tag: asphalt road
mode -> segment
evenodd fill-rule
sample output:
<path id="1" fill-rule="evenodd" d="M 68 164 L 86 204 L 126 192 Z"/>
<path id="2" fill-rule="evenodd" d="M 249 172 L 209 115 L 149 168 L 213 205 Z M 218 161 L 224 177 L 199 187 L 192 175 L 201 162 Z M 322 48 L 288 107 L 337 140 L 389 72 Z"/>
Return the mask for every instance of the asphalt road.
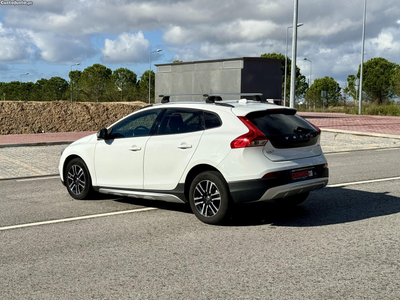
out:
<path id="1" fill-rule="evenodd" d="M 232 221 L 227 226 L 210 226 L 199 222 L 186 206 L 144 202 L 121 198 L 84 201 L 72 200 L 57 178 L 0 181 L 0 299 L 400 299 L 400 174 L 399 149 L 388 149 L 336 153 L 327 154 L 331 173 L 330 186 L 323 190 L 312 193 L 308 200 L 298 208 L 287 210 L 270 203 L 237 207 Z"/>

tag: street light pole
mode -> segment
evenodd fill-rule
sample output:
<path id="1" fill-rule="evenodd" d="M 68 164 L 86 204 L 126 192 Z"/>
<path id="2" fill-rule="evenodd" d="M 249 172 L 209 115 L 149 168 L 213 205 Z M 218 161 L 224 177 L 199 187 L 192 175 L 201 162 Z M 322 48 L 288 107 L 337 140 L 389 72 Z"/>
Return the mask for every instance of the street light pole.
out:
<path id="1" fill-rule="evenodd" d="M 312 74 L 312 61 L 306 58 L 303 58 L 303 60 L 308 61 L 311 63 L 310 66 L 310 75 L 309 86 L 311 86 L 312 82 L 312 76 L 311 78 Z"/>
<path id="2" fill-rule="evenodd" d="M 157 49 L 157 50 L 149 52 L 149 81 L 148 92 L 149 90 L 148 99 L 148 104 L 150 104 L 151 86 L 151 54 L 153 53 L 160 52 L 163 50 L 161 49 Z"/>
<path id="3" fill-rule="evenodd" d="M 73 88 L 72 77 L 70 78 L 71 90 L 71 103 L 73 100 Z M 71 66 L 71 71 L 72 73 L 72 68 L 73 66 L 77 66 L 81 64 L 82 63 L 76 63 L 72 65 Z"/>
<path id="4" fill-rule="evenodd" d="M 287 71 L 287 60 L 288 42 L 288 29 L 294 27 L 292 26 L 288 26 L 286 30 L 286 42 L 285 59 L 285 64 L 284 81 L 284 106 L 286 106 L 286 89 Z M 297 23 L 297 27 L 299 27 L 303 25 L 303 23 L 299 23 L 298 25 Z"/>
<path id="5" fill-rule="evenodd" d="M 362 41 L 361 60 L 360 73 L 359 98 L 359 115 L 363 114 L 362 113 L 362 93 L 363 75 L 363 71 L 364 55 L 365 35 L 366 14 L 366 0 L 364 0 L 364 7 L 363 22 L 362 37 Z"/>
<path id="6" fill-rule="evenodd" d="M 296 66 L 297 44 L 297 35 L 298 13 L 298 0 L 294 0 L 293 24 L 292 46 L 292 56 L 291 75 L 291 79 L 290 100 L 290 107 L 294 109 L 295 99 L 295 90 L 296 70 Z"/>

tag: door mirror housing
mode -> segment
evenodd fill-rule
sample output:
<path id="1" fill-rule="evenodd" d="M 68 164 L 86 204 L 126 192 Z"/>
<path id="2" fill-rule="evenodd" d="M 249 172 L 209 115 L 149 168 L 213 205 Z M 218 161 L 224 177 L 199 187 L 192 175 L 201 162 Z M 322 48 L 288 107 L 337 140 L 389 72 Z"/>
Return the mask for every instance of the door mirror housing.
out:
<path id="1" fill-rule="evenodd" d="M 106 140 L 108 137 L 108 132 L 106 128 L 102 128 L 104 129 L 100 129 L 97 133 L 97 138 L 98 140 L 102 139 Z"/>

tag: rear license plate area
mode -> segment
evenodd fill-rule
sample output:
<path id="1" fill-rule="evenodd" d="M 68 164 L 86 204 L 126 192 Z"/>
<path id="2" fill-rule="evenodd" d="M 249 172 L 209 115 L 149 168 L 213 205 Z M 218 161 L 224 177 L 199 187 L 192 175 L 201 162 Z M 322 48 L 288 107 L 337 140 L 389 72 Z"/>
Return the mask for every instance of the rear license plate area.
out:
<path id="1" fill-rule="evenodd" d="M 295 170 L 290 171 L 290 180 L 293 182 L 305 180 L 313 178 L 317 175 L 313 168 L 309 169 Z"/>

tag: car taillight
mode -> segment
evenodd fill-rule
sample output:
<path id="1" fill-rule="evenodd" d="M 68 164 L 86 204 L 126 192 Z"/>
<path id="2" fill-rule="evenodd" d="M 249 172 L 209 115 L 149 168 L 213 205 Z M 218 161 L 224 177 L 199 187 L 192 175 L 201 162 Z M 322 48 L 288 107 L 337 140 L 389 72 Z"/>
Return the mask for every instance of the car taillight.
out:
<path id="1" fill-rule="evenodd" d="M 319 136 L 321 133 L 321 129 L 315 125 L 310 122 L 309 122 L 318 132 Z"/>
<path id="2" fill-rule="evenodd" d="M 280 171 L 276 171 L 278 172 L 273 172 L 265 174 L 262 178 L 275 178 L 279 177 L 282 172 Z"/>
<path id="3" fill-rule="evenodd" d="M 249 130 L 249 132 L 238 137 L 234 140 L 231 143 L 231 147 L 232 149 L 249 147 L 256 147 L 263 146 L 268 142 L 268 138 L 248 119 L 245 117 L 238 117 L 246 126 Z"/>

